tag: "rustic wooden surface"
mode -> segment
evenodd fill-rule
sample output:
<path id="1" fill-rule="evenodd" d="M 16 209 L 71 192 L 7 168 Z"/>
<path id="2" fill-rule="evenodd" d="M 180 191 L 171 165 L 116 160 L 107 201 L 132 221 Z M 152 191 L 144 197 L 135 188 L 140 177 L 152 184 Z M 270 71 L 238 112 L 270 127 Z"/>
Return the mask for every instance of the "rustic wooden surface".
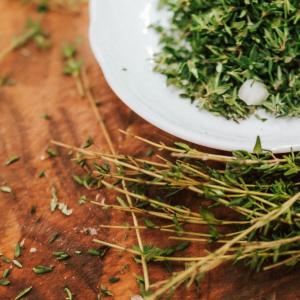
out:
<path id="1" fill-rule="evenodd" d="M 131 219 L 120 214 L 109 212 L 105 213 L 98 208 L 90 205 L 78 206 L 78 198 L 84 193 L 91 197 L 95 197 L 94 193 L 88 194 L 76 185 L 71 178 L 75 168 L 64 151 L 58 157 L 50 159 L 44 155 L 51 139 L 59 140 L 74 145 L 81 145 L 89 135 L 94 138 L 97 148 L 104 149 L 106 144 L 97 124 L 88 102 L 79 98 L 72 79 L 62 75 L 61 45 L 66 41 L 72 41 L 78 36 L 83 37 L 84 42 L 79 48 L 85 62 L 94 93 L 101 102 L 101 110 L 119 152 L 139 153 L 143 148 L 140 144 L 119 134 L 118 129 L 129 129 L 134 132 L 165 140 L 171 138 L 141 119 L 130 110 L 115 96 L 106 83 L 89 48 L 87 38 L 88 16 L 87 7 L 83 6 L 79 13 L 60 12 L 50 12 L 43 17 L 43 25 L 52 37 L 53 45 L 49 51 L 40 52 L 31 44 L 20 50 L 16 51 L 0 63 L 0 74 L 9 74 L 16 82 L 15 86 L 0 88 L 0 185 L 7 184 L 13 188 L 14 194 L 0 193 L 0 252 L 9 257 L 13 257 L 15 244 L 25 238 L 25 248 L 19 260 L 24 264 L 22 270 L 14 267 L 10 277 L 11 285 L 7 287 L 0 287 L 0 299 L 13 299 L 20 290 L 29 286 L 34 287 L 26 299 L 36 300 L 65 299 L 64 287 L 68 286 L 75 295 L 74 299 L 97 299 L 100 283 L 108 287 L 114 294 L 114 299 L 130 299 L 131 295 L 139 292 L 134 277 L 142 272 L 127 254 L 110 251 L 103 261 L 86 253 L 87 249 L 98 246 L 91 241 L 95 237 L 129 246 L 136 244 L 134 234 L 117 231 L 100 229 L 99 224 L 120 224 Z M 208 300 L 245 299 L 300 299 L 299 270 L 282 269 L 278 271 L 258 274 L 254 274 L 242 266 L 224 266 L 208 275 L 204 281 L 199 296 L 193 288 L 188 292 L 182 288 L 173 299 L 204 299 Z M 14 35 L 21 31 L 28 17 L 36 18 L 40 17 L 33 8 L 19 4 L 20 1 L 0 0 L 0 49 L 6 46 Z M 51 196 L 50 189 L 53 184 L 57 187 L 59 199 L 73 208 L 73 213 L 70 217 L 63 216 L 60 212 L 50 213 L 49 205 Z M 51 273 L 38 276 L 32 272 L 32 267 L 39 264 L 54 265 L 56 269 Z M 63 250 L 71 254 L 71 258 L 63 262 L 56 261 L 52 256 L 52 251 Z M 150 267 L 150 277 L 152 281 L 165 276 L 160 265 Z M 4 166 L 3 162 L 12 155 L 20 155 L 22 160 L 10 166 Z M 143 232 L 144 241 L 154 244 L 162 239 L 155 235 Z M 98 198 L 113 201 L 112 193 L 103 191 L 99 193 Z M 117 276 L 122 279 L 117 284 L 108 284 L 109 276 Z M 53 244 L 48 242 L 55 231 L 61 234 Z M 43 168 L 46 173 L 46 178 L 38 178 L 38 174 Z M 193 246 L 193 253 L 198 255 L 204 251 Z M 45 113 L 51 115 L 51 120 L 47 121 L 42 118 Z M 87 228 L 93 228 L 94 237 L 86 233 Z M 0 262 L 0 270 L 7 268 L 8 264 Z M 74 250 L 82 250 L 83 254 L 79 256 L 74 254 Z M 30 212 L 33 206 L 37 207 L 35 215 Z M 30 253 L 30 248 L 36 248 L 38 252 Z M 126 263 L 130 268 L 124 270 Z"/>

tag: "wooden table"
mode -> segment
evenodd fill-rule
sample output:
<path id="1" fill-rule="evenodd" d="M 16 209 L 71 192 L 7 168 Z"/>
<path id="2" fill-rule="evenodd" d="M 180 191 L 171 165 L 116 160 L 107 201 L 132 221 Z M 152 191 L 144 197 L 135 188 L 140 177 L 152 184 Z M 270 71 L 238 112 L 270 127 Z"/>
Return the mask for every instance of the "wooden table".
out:
<path id="1" fill-rule="evenodd" d="M 15 86 L 0 87 L 0 185 L 8 184 L 13 189 L 13 193 L 0 193 L 0 250 L 6 256 L 12 258 L 17 243 L 24 239 L 24 250 L 18 260 L 22 263 L 23 268 L 14 267 L 9 278 L 11 282 L 10 286 L 4 287 L 0 286 L 0 299 L 14 299 L 18 292 L 29 285 L 33 287 L 27 298 L 32 300 L 65 299 L 64 287 L 68 286 L 77 299 L 97 299 L 100 284 L 105 286 L 114 293 L 114 299 L 130 299 L 131 295 L 139 292 L 136 282 L 136 275 L 142 273 L 130 255 L 110 250 L 103 260 L 87 254 L 87 249 L 98 247 L 91 241 L 95 237 L 129 246 L 136 243 L 134 233 L 121 231 L 100 229 L 99 224 L 120 224 L 131 219 L 121 213 L 105 212 L 89 204 L 78 206 L 78 198 L 85 193 L 89 197 L 112 202 L 115 195 L 108 191 L 100 191 L 98 195 L 92 192 L 88 193 L 71 180 L 76 168 L 64 151 L 56 158 L 47 158 L 45 151 L 49 146 L 52 139 L 59 140 L 72 145 L 82 145 L 89 135 L 93 138 L 98 149 L 107 149 L 105 141 L 88 102 L 79 97 L 72 78 L 67 78 L 62 74 L 63 62 L 61 56 L 61 47 L 64 42 L 73 41 L 79 36 L 83 38 L 83 42 L 79 46 L 79 51 L 84 60 L 94 93 L 101 103 L 99 108 L 111 133 L 118 152 L 140 153 L 145 146 L 117 132 L 120 128 L 168 142 L 171 138 L 141 119 L 121 102 L 108 87 L 90 50 L 87 39 L 88 11 L 86 6 L 82 6 L 80 12 L 54 11 L 43 15 L 43 25 L 52 37 L 52 48 L 47 51 L 39 51 L 31 44 L 7 56 L 0 64 L 0 75 L 8 74 L 16 82 Z M 235 266 L 228 265 L 218 269 L 206 276 L 198 296 L 194 287 L 188 292 L 182 287 L 173 299 L 237 300 L 242 299 L 300 299 L 299 270 L 290 270 L 286 268 L 276 271 L 256 274 L 241 265 Z M 13 36 L 21 32 L 28 17 L 40 18 L 34 7 L 23 5 L 19 1 L 4 0 L 0 1 L 0 48 L 7 46 Z M 51 188 L 55 184 L 59 199 L 73 209 L 72 215 L 67 217 L 58 212 L 51 213 L 49 208 L 51 195 Z M 54 265 L 54 272 L 37 276 L 32 270 L 33 266 L 40 265 Z M 150 278 L 152 282 L 164 276 L 163 268 L 158 265 L 150 267 Z M 52 251 L 67 251 L 72 257 L 65 261 L 59 262 L 52 256 Z M 162 238 L 143 231 L 143 240 L 154 244 Z M 13 155 L 19 155 L 21 160 L 11 166 L 4 166 L 4 161 Z M 111 276 L 120 277 L 120 281 L 114 285 L 107 282 Z M 11 266 L 0 261 L 0 271 Z M 202 253 L 203 249 L 193 247 L 194 255 Z M 51 238 L 55 233 L 59 234 L 57 239 L 51 243 Z M 46 176 L 41 178 L 37 175 L 44 169 Z M 52 118 L 46 121 L 43 117 L 46 113 Z M 82 251 L 81 255 L 74 254 L 78 250 Z"/>

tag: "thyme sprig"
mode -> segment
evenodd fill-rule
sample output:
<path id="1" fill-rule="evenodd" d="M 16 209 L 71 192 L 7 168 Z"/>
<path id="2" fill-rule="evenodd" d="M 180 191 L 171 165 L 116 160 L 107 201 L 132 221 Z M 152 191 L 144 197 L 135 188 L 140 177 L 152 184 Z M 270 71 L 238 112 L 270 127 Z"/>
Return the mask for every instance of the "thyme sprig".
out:
<path id="1" fill-rule="evenodd" d="M 300 34 L 298 29 L 299 21 L 299 2 L 295 0 L 263 1 L 250 1 L 230 0 L 204 1 L 194 0 L 184 1 L 162 0 L 159 5 L 171 12 L 170 25 L 166 28 L 160 25 L 153 26 L 160 35 L 161 50 L 155 57 L 156 65 L 154 70 L 165 75 L 169 84 L 177 87 L 182 91 L 181 96 L 195 101 L 200 108 L 236 121 L 246 118 L 255 111 L 255 107 L 246 105 L 238 96 L 238 88 L 248 79 L 252 79 L 262 82 L 267 86 L 270 96 L 260 107 L 278 117 L 288 116 L 290 117 L 299 116 L 300 109 L 299 94 L 300 89 L 299 70 L 299 42 Z"/>
<path id="2" fill-rule="evenodd" d="M 51 43 L 48 34 L 46 33 L 45 32 L 41 26 L 40 22 L 36 21 L 28 20 L 23 33 L 13 38 L 9 46 L 1 51 L 0 54 L 0 61 L 2 61 L 7 55 L 13 51 L 22 47 L 31 41 L 34 41 L 35 45 L 40 49 L 46 49 L 50 47 Z"/>
<path id="3" fill-rule="evenodd" d="M 146 299 L 156 299 L 184 283 L 192 284 L 198 275 L 202 275 L 227 261 L 242 261 L 255 270 L 268 270 L 284 265 L 295 265 L 300 259 L 299 235 L 300 231 L 300 186 L 298 180 L 300 169 L 300 154 L 292 152 L 281 156 L 256 148 L 255 154 L 239 150 L 229 155 L 219 155 L 202 152 L 182 143 L 176 143 L 171 146 L 136 137 L 162 153 L 151 158 L 143 159 L 127 155 L 114 155 L 78 148 L 55 142 L 56 145 L 71 149 L 76 153 L 74 161 L 78 163 L 85 161 L 89 166 L 89 172 L 85 184 L 94 189 L 109 188 L 124 196 L 129 195 L 134 201 L 130 206 L 119 197 L 115 198 L 119 204 L 108 204 L 91 201 L 94 205 L 107 209 L 112 209 L 125 212 L 134 212 L 139 218 L 144 217 L 144 226 L 138 225 L 139 230 L 158 230 L 163 234 L 167 234 L 169 239 L 175 241 L 208 244 L 214 243 L 216 250 L 203 256 L 197 257 L 166 255 L 167 251 L 153 245 L 144 244 L 143 256 L 150 262 L 165 261 L 181 263 L 189 263 L 189 267 L 173 275 L 169 280 L 152 284 L 152 295 L 145 296 Z M 126 251 L 134 255 L 142 254 L 140 250 L 119 245 L 96 239 L 95 242 L 122 251 Z M 136 229 L 137 225 L 102 225 L 101 227 L 123 230 Z M 183 190 L 193 195 L 193 208 L 181 196 Z M 176 195 L 181 199 L 180 204 L 175 204 L 173 199 Z M 120 185 L 121 179 L 127 183 L 127 190 Z M 218 213 L 215 208 L 223 209 L 227 214 Z M 193 230 L 189 229 L 189 224 L 193 224 Z"/>

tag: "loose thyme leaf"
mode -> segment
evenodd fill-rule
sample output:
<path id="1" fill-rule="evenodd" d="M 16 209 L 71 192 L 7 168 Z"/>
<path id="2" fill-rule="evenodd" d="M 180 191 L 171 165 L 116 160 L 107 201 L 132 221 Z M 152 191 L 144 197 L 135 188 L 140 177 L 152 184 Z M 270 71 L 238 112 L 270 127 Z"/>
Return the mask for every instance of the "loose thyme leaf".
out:
<path id="1" fill-rule="evenodd" d="M 11 269 L 5 269 L 3 272 L 2 278 L 3 276 L 3 278 L 7 278 L 11 272 Z"/>
<path id="2" fill-rule="evenodd" d="M 54 158 L 54 156 L 55 158 L 58 154 L 57 150 L 52 148 L 48 148 L 46 151 L 46 152 L 49 156 L 50 157 Z"/>
<path id="3" fill-rule="evenodd" d="M 81 195 L 78 201 L 78 204 L 81 205 L 85 204 L 87 200 L 86 196 L 85 195 Z"/>
<path id="4" fill-rule="evenodd" d="M 51 212 L 53 212 L 57 209 L 61 211 L 61 213 L 67 216 L 69 216 L 72 214 L 73 210 L 68 208 L 68 206 L 64 203 L 58 202 L 56 187 L 55 189 L 54 185 L 51 189 L 52 199 L 51 197 L 50 204 L 50 208 Z"/>
<path id="5" fill-rule="evenodd" d="M 22 298 L 28 294 L 29 294 L 32 289 L 32 286 L 31 286 L 27 288 L 26 288 L 19 293 L 15 298 L 15 300 L 18 300 Z"/>
<path id="6" fill-rule="evenodd" d="M 105 287 L 106 286 L 101 285 L 100 290 L 101 296 L 106 297 L 114 296 L 113 295 L 113 293 Z"/>
<path id="7" fill-rule="evenodd" d="M 144 221 L 145 225 L 149 228 L 154 228 L 157 226 L 149 219 L 144 219 Z"/>
<path id="8" fill-rule="evenodd" d="M 66 298 L 64 299 L 68 300 L 72 300 L 73 299 L 73 295 L 71 291 L 68 287 L 65 287 L 64 290 L 66 294 Z"/>
<path id="9" fill-rule="evenodd" d="M 38 175 L 39 178 L 41 178 L 45 177 L 45 170 L 41 170 Z"/>
<path id="10" fill-rule="evenodd" d="M 50 201 L 50 211 L 53 212 L 55 211 L 58 205 L 58 201 L 56 189 L 54 186 L 51 189 L 51 193 L 52 197 Z"/>
<path id="11" fill-rule="evenodd" d="M 33 272 L 37 274 L 42 274 L 52 272 L 54 267 L 53 266 L 49 266 L 37 265 L 39 266 L 35 266 L 33 269 Z"/>
<path id="12" fill-rule="evenodd" d="M 1 186 L 0 189 L 1 192 L 6 193 L 11 193 L 12 191 L 11 187 L 7 186 Z"/>
<path id="13" fill-rule="evenodd" d="M 262 146 L 260 136 L 257 136 L 256 142 L 253 150 L 254 153 L 259 154 L 263 151 L 262 148 Z"/>
<path id="14" fill-rule="evenodd" d="M 0 286 L 8 286 L 10 283 L 10 281 L 6 279 L 0 279 Z"/>
<path id="15" fill-rule="evenodd" d="M 110 277 L 109 280 L 110 283 L 112 284 L 116 283 L 120 281 L 120 278 L 118 277 Z"/>
<path id="16" fill-rule="evenodd" d="M 8 159 L 5 163 L 6 166 L 8 166 L 15 163 L 15 162 L 19 161 L 20 157 L 18 156 L 12 156 L 12 157 Z"/>
<path id="17" fill-rule="evenodd" d="M 100 256 L 98 257 L 102 258 L 106 255 L 106 251 L 107 252 L 109 248 L 105 246 L 98 248 L 97 249 L 93 248 L 88 249 L 87 253 L 93 256 Z"/>
<path id="18" fill-rule="evenodd" d="M 55 251 L 57 252 L 53 252 L 53 256 L 57 258 L 57 260 L 62 261 L 62 260 L 66 260 L 66 259 L 70 258 L 70 255 L 67 253 L 63 251 Z"/>
<path id="19" fill-rule="evenodd" d="M 92 138 L 90 137 L 88 137 L 88 138 L 83 145 L 82 148 L 89 148 L 92 144 L 93 146 L 93 142 L 94 143 Z"/>
<path id="20" fill-rule="evenodd" d="M 15 266 L 19 268 L 23 268 L 23 266 L 18 260 L 14 259 L 13 258 L 12 262 Z"/>
<path id="21" fill-rule="evenodd" d="M 21 254 L 22 248 L 20 244 L 21 243 L 17 243 L 15 250 L 15 256 L 16 258 L 20 256 Z"/>

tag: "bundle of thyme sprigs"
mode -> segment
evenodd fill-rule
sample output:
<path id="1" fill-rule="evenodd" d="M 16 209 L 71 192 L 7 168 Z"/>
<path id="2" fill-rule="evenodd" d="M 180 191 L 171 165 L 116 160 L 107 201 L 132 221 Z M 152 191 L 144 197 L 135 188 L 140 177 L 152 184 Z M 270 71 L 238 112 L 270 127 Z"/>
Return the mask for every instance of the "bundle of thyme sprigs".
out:
<path id="1" fill-rule="evenodd" d="M 254 270 L 268 270 L 285 265 L 294 266 L 300 259 L 300 187 L 299 183 L 300 161 L 300 153 L 292 153 L 279 157 L 270 152 L 262 150 L 258 141 L 254 153 L 236 151 L 231 156 L 205 153 L 192 148 L 185 144 L 177 143 L 173 146 L 153 142 L 140 137 L 136 137 L 165 154 L 155 156 L 156 159 L 131 157 L 127 155 L 109 155 L 86 149 L 82 149 L 55 142 L 58 146 L 63 146 L 76 152 L 75 160 L 85 171 L 84 175 L 75 177 L 77 183 L 90 189 L 110 188 L 124 196 L 128 195 L 134 200 L 131 207 L 121 197 L 117 197 L 117 203 L 110 205 L 93 201 L 92 203 L 106 209 L 113 209 L 125 212 L 133 212 L 140 218 L 144 216 L 144 225 L 138 229 L 157 230 L 169 234 L 169 239 L 180 241 L 180 244 L 163 249 L 145 243 L 142 252 L 138 246 L 130 249 L 123 246 L 99 240 L 95 242 L 121 250 L 125 250 L 135 255 L 142 255 L 148 262 L 163 261 L 181 263 L 185 266 L 184 270 L 176 273 L 168 280 L 150 285 L 151 293 L 145 293 L 145 299 L 155 299 L 173 290 L 183 283 L 190 285 L 201 278 L 207 272 L 227 261 L 243 261 Z M 175 252 L 185 249 L 190 242 L 203 244 L 212 243 L 216 246 L 216 250 L 201 257 L 190 257 L 174 256 Z M 135 226 L 113 225 L 102 225 L 103 227 L 124 229 L 135 228 Z M 193 203 L 185 200 L 186 194 L 193 194 Z M 180 202 L 173 199 L 178 193 L 180 197 Z M 121 185 L 124 181 L 128 184 L 126 189 Z"/>
<path id="2" fill-rule="evenodd" d="M 155 70 L 167 76 L 167 83 L 175 86 L 183 91 L 181 96 L 197 102 L 198 106 L 218 115 L 237 121 L 246 118 L 255 111 L 256 107 L 246 105 L 238 96 L 238 91 L 240 87 L 246 80 L 251 79 L 264 83 L 270 94 L 269 99 L 259 106 L 277 117 L 287 116 L 291 117 L 300 115 L 300 87 L 299 70 L 300 46 L 299 15 L 300 5 L 299 1 L 295 0 L 262 1 L 258 0 L 216 0 L 212 1 L 192 0 L 161 0 L 159 5 L 168 9 L 171 13 L 170 25 L 167 29 L 159 25 L 154 26 L 159 33 L 162 49 L 155 57 L 156 64 Z"/>

